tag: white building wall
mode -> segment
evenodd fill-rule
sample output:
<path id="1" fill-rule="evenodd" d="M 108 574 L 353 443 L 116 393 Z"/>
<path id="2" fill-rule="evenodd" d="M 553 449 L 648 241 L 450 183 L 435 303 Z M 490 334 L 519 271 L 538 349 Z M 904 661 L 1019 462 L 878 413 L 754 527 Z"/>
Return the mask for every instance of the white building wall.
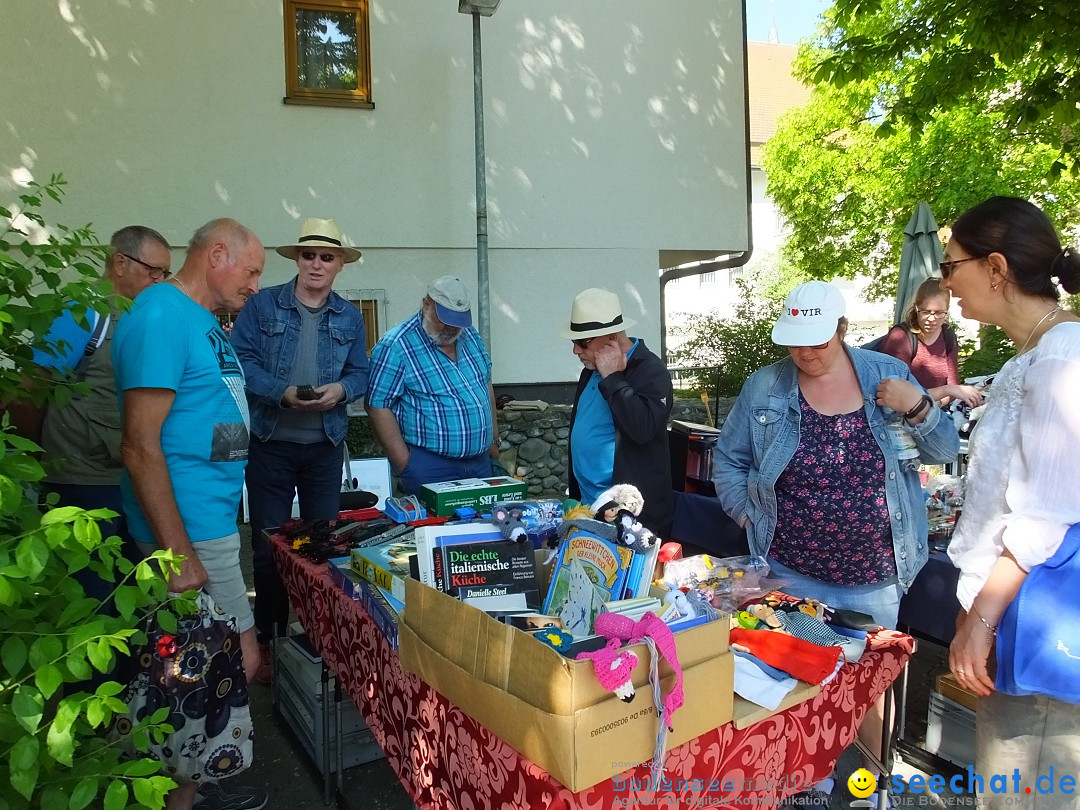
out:
<path id="1" fill-rule="evenodd" d="M 475 286 L 475 238 L 471 21 L 449 1 L 403 0 L 370 3 L 374 110 L 284 105 L 282 3 L 276 0 L 159 2 L 0 0 L 0 66 L 0 203 L 14 200 L 26 179 L 64 172 L 70 193 L 55 219 L 70 225 L 92 222 L 101 238 L 133 221 L 155 227 L 180 246 L 198 225 L 216 216 L 234 216 L 259 234 L 268 247 L 293 240 L 304 217 L 333 216 L 366 257 L 342 273 L 338 287 L 386 289 L 390 324 L 413 312 L 429 278 L 453 271 Z M 647 342 L 658 344 L 659 250 L 742 250 L 747 242 L 742 3 L 738 0 L 681 0 L 677 15 L 664 0 L 548 0 L 542 4 L 508 0 L 483 26 L 493 345 L 496 383 L 572 380 L 578 366 L 553 329 L 567 318 L 573 294 L 590 285 L 617 288 Z M 268 252 L 265 283 L 285 281 L 295 270 L 290 263 Z"/>

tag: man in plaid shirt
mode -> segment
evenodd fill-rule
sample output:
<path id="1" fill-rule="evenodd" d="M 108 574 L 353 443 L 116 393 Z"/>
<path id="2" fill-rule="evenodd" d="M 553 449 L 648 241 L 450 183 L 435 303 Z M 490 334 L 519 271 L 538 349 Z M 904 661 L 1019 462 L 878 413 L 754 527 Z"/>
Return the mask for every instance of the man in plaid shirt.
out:
<path id="1" fill-rule="evenodd" d="M 366 407 L 373 428 L 405 493 L 417 494 L 424 483 L 492 475 L 491 459 L 498 456 L 497 426 L 493 388 L 491 384 L 491 360 L 477 331 L 472 327 L 470 291 L 459 278 L 444 275 L 430 283 L 419 312 L 387 332 L 372 349 Z"/>

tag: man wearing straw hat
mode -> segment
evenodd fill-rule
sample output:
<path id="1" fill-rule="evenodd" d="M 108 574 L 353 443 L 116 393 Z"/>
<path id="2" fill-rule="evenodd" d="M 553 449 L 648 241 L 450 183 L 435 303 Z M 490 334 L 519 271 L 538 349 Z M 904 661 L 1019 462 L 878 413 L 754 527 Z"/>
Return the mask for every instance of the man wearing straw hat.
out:
<path id="1" fill-rule="evenodd" d="M 672 381 L 664 363 L 638 339 L 628 337 L 626 331 L 637 322 L 623 317 L 620 299 L 614 292 L 591 287 L 574 298 L 570 322 L 559 331 L 561 336 L 572 341 L 573 351 L 584 367 L 578 383 L 571 419 L 568 466 L 569 496 L 590 505 L 613 484 L 632 484 L 639 489 L 645 501 L 640 521 L 661 536 L 669 535 L 673 517 L 673 500 L 667 430 L 667 422 L 673 399 Z"/>
<path id="2" fill-rule="evenodd" d="M 297 276 L 285 284 L 269 287 L 252 297 L 238 315 L 230 338 L 245 372 L 252 435 L 246 479 L 249 500 L 255 593 L 255 620 L 262 657 L 257 679 L 269 683 L 271 671 L 268 643 L 287 624 L 289 608 L 287 594 L 274 564 L 264 529 L 281 525 L 291 517 L 294 493 L 298 495 L 301 519 L 308 520 L 333 519 L 338 515 L 342 477 L 342 444 L 349 426 L 346 405 L 362 396 L 366 390 L 368 366 L 364 320 L 356 306 L 331 290 L 344 265 L 358 260 L 362 252 L 343 243 L 341 231 L 332 219 L 307 219 L 296 243 L 278 246 L 277 254 L 296 261 Z"/>

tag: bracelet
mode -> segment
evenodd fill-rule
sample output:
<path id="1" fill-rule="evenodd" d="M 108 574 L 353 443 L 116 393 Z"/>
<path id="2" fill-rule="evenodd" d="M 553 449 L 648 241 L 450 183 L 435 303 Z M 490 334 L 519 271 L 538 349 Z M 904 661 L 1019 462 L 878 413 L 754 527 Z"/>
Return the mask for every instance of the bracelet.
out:
<path id="1" fill-rule="evenodd" d="M 972 611 L 976 617 L 977 617 L 987 630 L 991 639 L 996 636 L 997 627 L 996 625 L 992 625 L 980 614 L 976 608 L 972 604 Z"/>
<path id="2" fill-rule="evenodd" d="M 933 407 L 933 401 L 929 395 L 924 394 L 913 408 L 904 414 L 905 419 L 910 420 L 916 417 L 926 406 Z"/>

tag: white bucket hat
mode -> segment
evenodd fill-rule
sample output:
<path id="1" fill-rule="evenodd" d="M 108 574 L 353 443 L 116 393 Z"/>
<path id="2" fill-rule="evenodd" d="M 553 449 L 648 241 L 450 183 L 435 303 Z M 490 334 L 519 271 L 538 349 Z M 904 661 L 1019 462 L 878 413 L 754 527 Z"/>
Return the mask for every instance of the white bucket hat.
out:
<path id="1" fill-rule="evenodd" d="M 785 300 L 781 315 L 772 330 L 771 337 L 775 344 L 783 346 L 816 346 L 827 342 L 837 331 L 838 320 L 845 315 L 846 303 L 840 291 L 831 283 L 816 280 L 803 283 L 790 292 Z"/>
<path id="2" fill-rule="evenodd" d="M 559 330 L 560 337 L 570 340 L 575 340 L 603 336 L 623 331 L 636 325 L 636 321 L 624 318 L 619 297 L 615 293 L 599 288 L 590 288 L 578 294 L 573 301 L 570 322 Z"/>
<path id="3" fill-rule="evenodd" d="M 327 247 L 339 249 L 343 252 L 345 264 L 357 261 L 362 255 L 360 250 L 343 244 L 341 231 L 332 219 L 310 218 L 303 223 L 297 244 L 279 246 L 275 251 L 281 256 L 295 260 L 298 256 L 300 250 L 322 247 Z"/>

